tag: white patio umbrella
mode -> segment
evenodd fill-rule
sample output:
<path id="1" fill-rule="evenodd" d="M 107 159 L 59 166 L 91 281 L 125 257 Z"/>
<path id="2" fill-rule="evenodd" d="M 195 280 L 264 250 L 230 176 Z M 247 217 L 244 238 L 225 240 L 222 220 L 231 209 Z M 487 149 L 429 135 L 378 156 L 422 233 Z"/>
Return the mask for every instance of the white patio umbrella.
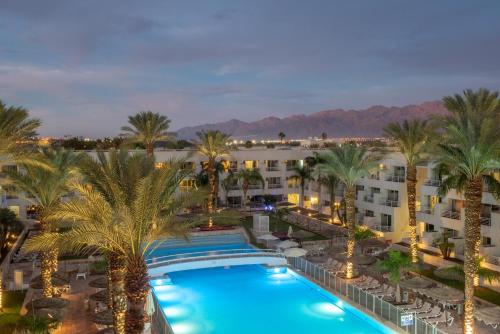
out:
<path id="1" fill-rule="evenodd" d="M 288 238 L 291 238 L 293 234 L 293 230 L 291 224 L 288 229 L 288 233 L 287 234 Z"/>
<path id="2" fill-rule="evenodd" d="M 302 248 L 288 248 L 290 249 L 285 249 L 284 254 L 287 257 L 299 257 L 303 256 L 307 254 L 307 250 L 306 250 Z"/>
<path id="3" fill-rule="evenodd" d="M 280 239 L 270 234 L 263 234 L 265 235 L 258 236 L 257 239 L 262 240 L 270 241 L 271 240 L 275 240 Z"/>
<path id="4" fill-rule="evenodd" d="M 286 249 L 298 246 L 298 243 L 290 240 L 286 240 L 281 242 L 276 245 L 278 249 L 279 248 L 282 249 Z"/>

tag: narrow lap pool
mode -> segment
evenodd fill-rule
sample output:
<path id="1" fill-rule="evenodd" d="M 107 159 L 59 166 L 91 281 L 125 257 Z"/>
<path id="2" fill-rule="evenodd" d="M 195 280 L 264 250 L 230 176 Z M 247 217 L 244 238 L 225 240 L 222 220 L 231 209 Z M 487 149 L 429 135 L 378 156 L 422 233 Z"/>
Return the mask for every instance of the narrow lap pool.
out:
<path id="1" fill-rule="evenodd" d="M 310 334 L 334 333 L 339 334 L 367 334 L 394 333 L 394 332 L 288 268 L 270 269 L 260 265 L 242 265 L 225 268 L 219 267 L 215 268 L 187 270 L 170 273 L 171 282 L 164 280 L 151 280 L 154 294 L 163 312 L 175 334 L 199 334 L 203 333 L 226 334 Z"/>

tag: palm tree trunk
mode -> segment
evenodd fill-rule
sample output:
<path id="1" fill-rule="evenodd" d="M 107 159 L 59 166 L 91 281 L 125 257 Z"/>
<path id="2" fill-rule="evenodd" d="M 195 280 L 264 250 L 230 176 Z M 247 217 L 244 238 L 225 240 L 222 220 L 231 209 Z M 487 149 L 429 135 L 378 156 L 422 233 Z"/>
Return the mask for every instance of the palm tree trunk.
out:
<path id="1" fill-rule="evenodd" d="M 113 310 L 113 284 L 111 270 L 112 272 L 111 267 L 110 262 L 111 264 L 111 259 L 109 255 L 106 256 L 107 266 L 106 270 L 107 286 L 108 294 L 107 303 L 107 307 L 109 310 Z"/>
<path id="2" fill-rule="evenodd" d="M 125 327 L 125 318 L 128 304 L 127 301 L 127 297 L 125 293 L 125 286 L 124 282 L 126 271 L 126 265 L 125 258 L 122 254 L 116 253 L 111 253 L 109 257 L 109 266 L 112 285 L 113 307 L 114 329 L 116 334 L 126 334 Z"/>
<path id="3" fill-rule="evenodd" d="M 335 198 L 336 200 L 335 192 L 335 188 L 331 188 L 333 189 L 330 189 L 330 212 L 331 222 L 333 225 L 335 218 L 335 209 L 336 211 L 335 204 Z"/>
<path id="4" fill-rule="evenodd" d="M 147 157 L 152 159 L 154 156 L 154 144 L 147 144 L 146 147 L 146 153 Z"/>
<path id="5" fill-rule="evenodd" d="M 317 209 L 318 213 L 322 214 L 322 186 L 321 182 L 318 181 L 318 185 L 319 189 L 318 190 L 318 205 Z"/>
<path id="6" fill-rule="evenodd" d="M 346 204 L 346 216 L 348 233 L 347 248 L 347 259 L 346 278 L 351 279 L 354 274 L 354 268 L 352 258 L 354 256 L 355 242 L 355 186 L 346 186 L 344 192 L 344 196 Z"/>
<path id="7" fill-rule="evenodd" d="M 411 166 L 409 165 L 407 169 L 407 175 L 406 179 L 407 183 L 407 195 L 409 219 L 410 239 L 410 249 L 411 259 L 412 263 L 418 263 L 418 252 L 417 235 L 416 212 L 416 190 L 417 174 L 417 170 L 415 166 Z"/>
<path id="8" fill-rule="evenodd" d="M 243 199 L 242 203 L 243 205 L 243 207 L 246 211 L 247 205 L 247 197 L 248 185 L 245 185 L 245 182 L 242 186 L 243 195 Z"/>
<path id="9" fill-rule="evenodd" d="M 475 332 L 474 325 L 474 280 L 478 270 L 477 266 L 478 246 L 477 246 L 480 241 L 480 234 L 481 226 L 480 222 L 482 190 L 482 178 L 476 178 L 467 183 L 465 191 L 465 218 L 464 235 L 465 239 L 464 256 L 465 287 L 464 318 L 464 325 L 463 332 L 466 334 L 472 334 Z"/>
<path id="10" fill-rule="evenodd" d="M 50 259 L 51 269 L 53 273 L 58 271 L 58 262 L 59 250 L 58 248 L 54 248 L 49 252 L 50 254 Z"/>
<path id="11" fill-rule="evenodd" d="M 129 308 L 126 315 L 126 330 L 127 334 L 139 334 L 143 332 L 145 319 L 144 309 L 149 289 L 148 276 L 147 268 L 144 259 L 141 257 L 129 261 L 125 280 L 125 288 L 129 304 Z"/>
<path id="12" fill-rule="evenodd" d="M 208 201 L 208 212 L 209 214 L 213 213 L 215 209 L 214 205 L 217 185 L 215 173 L 215 161 L 211 159 L 208 162 L 207 171 L 209 182 L 210 189 Z"/>
<path id="13" fill-rule="evenodd" d="M 42 289 L 42 293 L 43 297 L 53 297 L 52 272 L 52 257 L 50 252 L 41 252 L 41 271 Z"/>
<path id="14" fill-rule="evenodd" d="M 305 185 L 302 181 L 301 184 L 301 192 L 299 202 L 299 207 L 304 207 L 304 199 L 305 189 Z"/>

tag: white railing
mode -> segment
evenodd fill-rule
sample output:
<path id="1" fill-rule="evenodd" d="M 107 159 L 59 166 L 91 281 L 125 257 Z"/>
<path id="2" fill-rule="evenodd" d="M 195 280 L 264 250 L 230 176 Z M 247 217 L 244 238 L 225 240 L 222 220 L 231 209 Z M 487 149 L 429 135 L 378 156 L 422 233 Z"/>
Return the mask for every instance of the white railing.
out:
<path id="1" fill-rule="evenodd" d="M 388 181 L 393 182 L 404 183 L 405 181 L 405 177 L 404 175 L 400 175 L 388 174 L 390 175 L 386 175 L 385 180 Z"/>
<path id="2" fill-rule="evenodd" d="M 382 232 L 393 232 L 393 230 L 392 226 L 384 225 L 374 225 L 369 228 Z"/>
<path id="3" fill-rule="evenodd" d="M 270 172 L 275 171 L 279 171 L 281 170 L 279 166 L 268 166 L 270 167 L 266 167 L 266 171 Z"/>
<path id="4" fill-rule="evenodd" d="M 484 216 L 480 218 L 481 222 L 482 225 L 487 226 L 491 226 L 491 217 L 484 217 Z"/>
<path id="5" fill-rule="evenodd" d="M 411 314 L 398 308 L 392 304 L 380 298 L 349 283 L 344 279 L 331 273 L 324 269 L 301 257 L 288 258 L 289 265 L 328 290 L 347 299 L 353 303 L 358 305 L 368 314 L 373 314 L 377 317 L 390 322 L 399 328 L 403 332 L 415 334 L 445 334 L 446 332 L 429 323 L 413 314 L 413 325 L 405 326 L 401 325 L 401 316 Z"/>
<path id="6" fill-rule="evenodd" d="M 456 220 L 460 220 L 461 219 L 461 215 L 460 212 L 453 211 L 451 210 L 446 210 L 442 212 L 441 216 L 447 218 Z"/>
<path id="7" fill-rule="evenodd" d="M 283 187 L 282 184 L 268 184 L 268 189 L 278 189 Z"/>
<path id="8" fill-rule="evenodd" d="M 434 208 L 432 208 L 428 206 L 421 206 L 419 210 L 418 211 L 418 212 L 431 215 L 434 214 Z"/>
<path id="9" fill-rule="evenodd" d="M 224 250 L 220 250 L 196 252 L 176 254 L 150 258 L 146 260 L 147 268 L 151 268 L 179 263 L 196 261 L 243 257 L 277 257 L 284 258 L 284 254 L 272 249 L 228 249 Z"/>
<path id="10" fill-rule="evenodd" d="M 440 187 L 442 183 L 442 181 L 438 179 L 429 179 L 424 182 L 424 185 L 429 186 L 436 187 Z"/>
<path id="11" fill-rule="evenodd" d="M 399 201 L 397 200 L 390 199 L 386 198 L 382 198 L 381 200 L 380 198 L 379 204 L 382 205 L 392 207 L 399 207 Z"/>

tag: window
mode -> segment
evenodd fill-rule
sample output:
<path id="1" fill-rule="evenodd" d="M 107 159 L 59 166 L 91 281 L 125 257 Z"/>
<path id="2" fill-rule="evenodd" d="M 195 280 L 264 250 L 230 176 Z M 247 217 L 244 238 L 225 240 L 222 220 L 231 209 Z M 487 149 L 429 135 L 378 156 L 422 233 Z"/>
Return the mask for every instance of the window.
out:
<path id="1" fill-rule="evenodd" d="M 370 188 L 372 197 L 375 194 L 380 194 L 381 191 L 380 188 L 372 187 Z"/>
<path id="2" fill-rule="evenodd" d="M 374 217 L 374 212 L 371 210 L 365 210 L 365 216 L 370 217 Z"/>
<path id="3" fill-rule="evenodd" d="M 492 245 L 491 240 L 491 238 L 489 237 L 483 236 L 482 239 L 482 245 L 485 246 L 490 246 Z"/>
<path id="4" fill-rule="evenodd" d="M 299 187 L 299 183 L 300 183 L 298 179 L 290 177 L 291 178 L 287 178 L 287 187 L 290 188 L 295 188 Z"/>
<path id="5" fill-rule="evenodd" d="M 398 202 L 398 191 L 394 190 L 388 190 L 387 193 L 387 199 L 390 201 Z"/>
<path id="6" fill-rule="evenodd" d="M 243 162 L 244 168 L 249 170 L 258 168 L 258 161 L 256 160 L 246 160 L 244 161 Z"/>
<path id="7" fill-rule="evenodd" d="M 383 214 L 382 212 L 381 217 L 381 231 L 392 231 L 392 217 L 391 215 Z"/>
<path id="8" fill-rule="evenodd" d="M 277 160 L 267 160 L 266 163 L 266 170 L 269 171 L 279 171 L 279 161 Z"/>
<path id="9" fill-rule="evenodd" d="M 269 177 L 268 179 L 267 177 L 268 184 L 268 188 L 270 189 L 281 188 L 282 186 L 281 181 L 281 177 Z"/>
<path id="10" fill-rule="evenodd" d="M 195 180 L 191 179 L 185 179 L 180 182 L 180 186 L 179 188 L 181 192 L 183 191 L 187 191 L 193 188 L 195 184 Z"/>
<path id="11" fill-rule="evenodd" d="M 236 161 L 230 161 L 229 164 L 229 170 L 234 172 L 238 170 L 238 162 Z"/>
<path id="12" fill-rule="evenodd" d="M 285 161 L 286 165 L 286 169 L 288 170 L 292 170 L 294 167 L 294 166 L 298 165 L 298 160 L 289 160 Z"/>
<path id="13" fill-rule="evenodd" d="M 181 168 L 185 170 L 194 170 L 194 163 L 189 161 L 187 162 L 183 162 Z"/>
<path id="14" fill-rule="evenodd" d="M 425 232 L 436 232 L 435 227 L 433 224 L 427 224 L 426 222 L 425 227 Z"/>

